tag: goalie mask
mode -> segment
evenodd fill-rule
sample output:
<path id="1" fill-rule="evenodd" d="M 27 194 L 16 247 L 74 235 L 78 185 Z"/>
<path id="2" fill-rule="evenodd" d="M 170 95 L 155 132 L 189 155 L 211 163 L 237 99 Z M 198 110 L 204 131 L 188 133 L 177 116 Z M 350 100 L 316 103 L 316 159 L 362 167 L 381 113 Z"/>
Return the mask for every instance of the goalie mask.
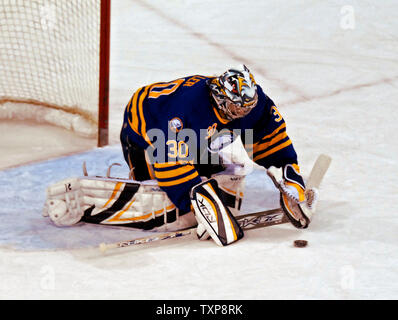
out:
<path id="1" fill-rule="evenodd" d="M 220 76 L 209 81 L 209 85 L 211 94 L 214 99 L 218 109 L 221 110 L 227 120 L 232 120 L 246 116 L 257 104 L 258 100 L 257 89 L 255 81 L 253 76 L 245 65 L 241 65 L 240 67 L 227 70 L 225 73 Z"/>

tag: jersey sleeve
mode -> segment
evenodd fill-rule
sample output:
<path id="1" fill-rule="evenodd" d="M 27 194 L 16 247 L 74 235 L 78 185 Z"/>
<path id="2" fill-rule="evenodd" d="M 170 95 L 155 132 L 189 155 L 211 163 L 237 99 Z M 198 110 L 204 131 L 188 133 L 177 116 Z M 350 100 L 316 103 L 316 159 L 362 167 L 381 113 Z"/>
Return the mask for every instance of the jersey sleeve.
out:
<path id="1" fill-rule="evenodd" d="M 200 183 L 201 179 L 194 165 L 187 163 L 186 164 L 175 162 L 166 162 L 164 163 L 155 163 L 153 167 L 155 176 L 161 189 L 166 192 L 171 201 L 177 206 L 182 214 L 190 211 L 190 192 L 192 187 Z"/>
<path id="2" fill-rule="evenodd" d="M 281 167 L 287 164 L 297 163 L 297 155 L 290 139 L 287 133 L 285 121 L 274 104 L 271 99 L 268 98 L 268 106 L 264 107 L 262 115 L 260 116 L 253 129 L 253 144 L 245 144 L 246 150 L 254 162 L 266 168 L 272 166 Z"/>

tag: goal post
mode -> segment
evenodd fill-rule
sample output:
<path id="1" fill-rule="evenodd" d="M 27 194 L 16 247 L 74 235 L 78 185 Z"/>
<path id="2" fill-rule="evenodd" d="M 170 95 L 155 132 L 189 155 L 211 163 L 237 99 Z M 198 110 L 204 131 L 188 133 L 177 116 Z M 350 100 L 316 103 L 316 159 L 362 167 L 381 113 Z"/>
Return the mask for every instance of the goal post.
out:
<path id="1" fill-rule="evenodd" d="M 100 44 L 100 72 L 99 95 L 99 103 L 98 126 L 98 146 L 101 147 L 108 144 L 109 136 L 109 75 L 110 53 L 110 13 L 111 9 L 110 4 L 110 0 L 101 0 Z"/>
<path id="2" fill-rule="evenodd" d="M 108 144 L 110 31 L 111 0 L 38 0 L 34 1 L 18 0 L 0 0 L 0 119 L 32 120 L 60 126 L 86 137 L 97 139 L 98 146 L 104 146 Z"/>

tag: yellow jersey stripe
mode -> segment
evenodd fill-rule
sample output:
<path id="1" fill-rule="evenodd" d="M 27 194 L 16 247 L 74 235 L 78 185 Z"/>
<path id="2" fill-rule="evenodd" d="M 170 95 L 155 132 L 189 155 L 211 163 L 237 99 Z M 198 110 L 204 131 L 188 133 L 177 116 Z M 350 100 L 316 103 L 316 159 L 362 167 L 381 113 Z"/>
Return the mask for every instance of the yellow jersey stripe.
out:
<path id="1" fill-rule="evenodd" d="M 155 171 L 155 177 L 158 179 L 164 179 L 176 177 L 184 174 L 194 169 L 194 166 L 190 165 L 184 165 L 186 166 L 178 167 L 178 168 L 167 171 Z"/>
<path id="2" fill-rule="evenodd" d="M 287 137 L 287 135 L 286 131 L 276 135 L 275 137 L 268 142 L 262 144 L 256 145 L 255 145 L 253 150 L 251 151 L 249 155 L 251 155 L 258 152 L 266 149 L 270 147 L 281 140 Z"/>
<path id="3" fill-rule="evenodd" d="M 130 111 L 132 105 L 132 102 L 134 95 L 130 98 L 130 99 L 127 106 L 127 112 L 131 112 Z"/>
<path id="4" fill-rule="evenodd" d="M 128 117 L 128 121 L 130 126 L 133 130 L 135 132 L 138 134 L 139 134 L 138 128 L 138 124 L 137 105 L 137 100 L 139 93 L 140 92 L 142 88 L 141 88 L 135 92 L 132 99 L 133 99 L 131 107 L 132 122 L 130 121 L 130 117 Z"/>
<path id="5" fill-rule="evenodd" d="M 139 117 L 141 125 L 141 136 L 145 139 L 147 143 L 151 145 L 151 143 L 149 139 L 146 134 L 146 122 L 143 113 L 143 102 L 146 97 L 151 86 L 146 86 L 145 89 L 144 93 L 140 95 L 138 107 L 139 111 Z"/>
<path id="6" fill-rule="evenodd" d="M 279 131 L 285 128 L 286 128 L 286 124 L 285 122 L 281 125 L 275 130 L 270 134 L 266 136 L 263 137 L 262 140 L 270 138 L 277 134 Z M 258 143 L 260 143 L 259 141 Z"/>
<path id="7" fill-rule="evenodd" d="M 267 139 L 268 139 L 273 137 L 277 135 L 279 132 L 281 130 L 285 128 L 286 128 L 286 123 L 284 123 L 281 125 L 270 134 L 265 136 L 259 141 L 253 144 L 249 144 L 245 145 L 245 148 L 250 150 L 250 149 L 254 148 L 258 145 L 263 143 L 265 143 L 261 141 Z"/>
<path id="8" fill-rule="evenodd" d="M 256 161 L 264 158 L 286 147 L 292 143 L 290 139 L 288 140 L 282 144 L 279 145 L 271 149 L 270 150 L 259 155 L 254 158 L 253 161 Z"/>
<path id="9" fill-rule="evenodd" d="M 163 168 L 172 167 L 178 165 L 182 165 L 182 163 L 178 162 L 167 162 L 163 163 L 154 163 L 154 167 L 157 168 Z"/>
<path id="10" fill-rule="evenodd" d="M 167 187 L 177 185 L 191 180 L 195 178 L 199 175 L 197 171 L 196 171 L 192 173 L 192 174 L 182 178 L 176 180 L 163 182 L 159 181 L 158 180 L 158 185 L 162 187 Z"/>
<path id="11" fill-rule="evenodd" d="M 158 83 L 156 84 L 156 88 L 162 88 L 169 87 L 171 88 L 160 90 L 162 91 L 151 91 L 148 96 L 150 98 L 157 98 L 162 95 L 167 95 L 172 93 L 177 90 L 180 85 L 186 80 L 184 79 L 178 79 L 173 81 L 165 83 Z M 152 84 L 151 88 L 153 86 Z"/>

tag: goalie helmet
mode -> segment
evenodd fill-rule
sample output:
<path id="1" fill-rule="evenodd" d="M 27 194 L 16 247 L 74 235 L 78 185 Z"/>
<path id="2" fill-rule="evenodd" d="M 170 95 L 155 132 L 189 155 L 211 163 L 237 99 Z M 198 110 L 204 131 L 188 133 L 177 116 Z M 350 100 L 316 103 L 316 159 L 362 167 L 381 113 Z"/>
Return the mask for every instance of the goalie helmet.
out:
<path id="1" fill-rule="evenodd" d="M 220 110 L 227 120 L 232 120 L 246 116 L 257 104 L 258 100 L 257 87 L 253 76 L 249 70 L 245 65 L 242 65 L 237 68 L 232 68 L 228 70 L 220 76 L 209 81 L 209 85 L 212 97 L 213 97 L 218 109 Z"/>

